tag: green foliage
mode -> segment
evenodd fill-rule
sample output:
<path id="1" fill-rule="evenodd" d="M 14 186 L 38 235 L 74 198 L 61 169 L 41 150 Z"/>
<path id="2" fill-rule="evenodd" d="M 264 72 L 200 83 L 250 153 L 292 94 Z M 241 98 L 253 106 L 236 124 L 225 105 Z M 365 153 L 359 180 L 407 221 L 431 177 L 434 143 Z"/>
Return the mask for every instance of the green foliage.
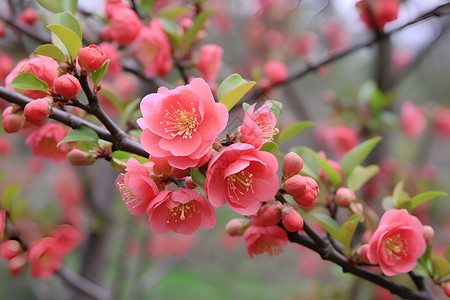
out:
<path id="1" fill-rule="evenodd" d="M 56 24 L 61 25 L 68 28 L 77 34 L 77 35 L 81 40 L 82 38 L 82 30 L 81 25 L 78 20 L 71 12 L 67 11 L 53 15 L 51 19 L 50 20 L 50 24 Z"/>
<path id="2" fill-rule="evenodd" d="M 144 164 L 149 162 L 151 161 L 147 158 L 128 152 L 120 150 L 119 150 L 112 152 L 112 156 L 111 165 L 114 168 L 119 171 L 125 171 L 120 166 L 127 162 L 131 157 L 135 158 L 139 163 Z"/>
<path id="3" fill-rule="evenodd" d="M 361 219 L 361 215 L 359 214 L 354 214 L 356 215 L 352 215 L 344 224 L 343 223 L 337 234 L 337 238 L 336 238 L 344 247 L 345 253 L 350 256 L 351 250 L 351 244 L 354 234 L 355 231 Z"/>
<path id="4" fill-rule="evenodd" d="M 331 236 L 337 240 L 339 235 L 340 230 L 340 226 L 339 225 L 334 219 L 327 215 L 323 214 L 313 213 L 315 214 L 311 214 L 313 218 L 317 220 L 323 227 L 327 232 Z"/>
<path id="5" fill-rule="evenodd" d="M 343 174 L 345 179 L 348 179 L 353 169 L 363 161 L 370 153 L 377 144 L 381 141 L 381 137 L 375 137 L 365 141 L 352 149 L 344 156 L 341 162 L 341 166 Z"/>
<path id="6" fill-rule="evenodd" d="M 102 89 L 98 92 L 104 95 L 115 107 L 119 112 L 123 112 L 124 110 L 123 104 L 119 99 L 114 93 L 110 91 L 105 89 Z"/>
<path id="7" fill-rule="evenodd" d="M 169 38 L 170 43 L 174 49 L 178 49 L 181 47 L 182 43 L 182 38 L 180 34 L 179 33 L 179 27 L 177 23 L 177 22 L 172 19 L 164 18 L 160 17 L 159 20 L 164 30 L 167 34 Z"/>
<path id="8" fill-rule="evenodd" d="M 313 126 L 315 122 L 307 121 L 301 121 L 303 122 L 298 122 L 288 127 L 282 131 L 280 133 L 278 136 L 277 141 L 280 145 L 289 139 L 298 134 L 304 130 Z"/>
<path id="9" fill-rule="evenodd" d="M 158 12 L 157 15 L 158 18 L 175 19 L 182 15 L 191 11 L 192 10 L 186 7 L 174 7 L 176 8 L 172 8 L 164 9 Z"/>
<path id="10" fill-rule="evenodd" d="M 72 30 L 62 25 L 56 24 L 51 24 L 47 26 L 52 32 L 52 38 L 54 42 L 57 46 L 61 46 L 61 42 L 67 50 L 70 57 L 70 62 L 74 62 L 82 45 L 82 42 L 79 36 Z"/>
<path id="11" fill-rule="evenodd" d="M 202 188 L 204 188 L 206 180 L 206 177 L 197 169 L 199 168 L 191 168 L 190 173 L 190 175 L 192 179 L 196 185 Z"/>
<path id="12" fill-rule="evenodd" d="M 432 272 L 437 278 L 442 277 L 448 274 L 450 270 L 450 265 L 448 261 L 436 253 L 432 252 L 431 253 L 430 260 L 432 268 Z"/>
<path id="13" fill-rule="evenodd" d="M 279 154 L 278 153 L 279 147 L 275 142 L 270 141 L 263 144 L 260 150 L 263 151 L 269 152 L 275 155 Z"/>
<path id="14" fill-rule="evenodd" d="M 100 83 L 107 71 L 110 61 L 108 58 L 105 62 L 99 69 L 92 73 L 92 80 L 94 84 L 94 85 L 98 85 Z"/>
<path id="15" fill-rule="evenodd" d="M 341 184 L 341 176 L 336 169 L 329 164 L 327 160 L 314 151 L 308 148 L 308 152 L 315 157 L 315 158 L 318 162 L 320 166 L 327 175 L 334 187 L 338 188 Z"/>
<path id="16" fill-rule="evenodd" d="M 413 197 L 410 201 L 408 209 L 410 212 L 419 205 L 435 198 L 441 196 L 447 196 L 447 193 L 439 191 L 429 191 L 417 195 Z"/>
<path id="17" fill-rule="evenodd" d="M 92 129 L 82 124 L 79 128 L 71 130 L 66 136 L 65 138 L 58 143 L 58 146 L 66 142 L 77 142 L 81 141 L 86 142 L 98 142 L 99 138 L 97 133 Z"/>
<path id="18" fill-rule="evenodd" d="M 379 172 L 380 169 L 378 165 L 370 165 L 365 167 L 357 165 L 350 174 L 348 178 L 347 179 L 347 187 L 355 191 L 359 190 L 359 189 Z"/>
<path id="19" fill-rule="evenodd" d="M 2 194 L 1 203 L 4 209 L 8 212 L 10 217 L 13 222 L 20 216 L 24 209 L 27 203 L 27 198 L 23 197 L 20 197 L 20 186 L 13 184 L 8 186 Z"/>
<path id="20" fill-rule="evenodd" d="M 281 102 L 276 100 L 269 100 L 271 99 L 264 101 L 264 104 L 272 104 L 272 105 L 269 111 L 275 114 L 276 117 L 278 118 L 280 114 L 282 106 L 283 106 Z"/>
<path id="21" fill-rule="evenodd" d="M 302 174 L 309 176 L 315 179 L 316 180 L 318 180 L 319 176 L 319 164 L 317 160 L 311 153 L 312 150 L 306 147 L 301 146 L 297 146 L 290 149 L 289 152 L 293 152 L 297 154 L 302 158 L 304 163 L 303 167 L 301 171 Z"/>
<path id="22" fill-rule="evenodd" d="M 45 8 L 54 13 L 58 13 L 66 11 L 70 11 L 74 13 L 77 9 L 77 6 L 78 0 L 37 0 L 38 3 Z"/>
<path id="23" fill-rule="evenodd" d="M 65 62 L 66 58 L 63 52 L 56 46 L 52 44 L 45 44 L 43 45 L 42 45 L 37 48 L 36 49 L 34 53 L 40 55 L 47 56 L 63 62 Z"/>
<path id="24" fill-rule="evenodd" d="M 127 104 L 123 110 L 123 112 L 121 124 L 123 126 L 128 122 L 133 114 L 138 108 L 141 101 L 142 100 L 138 98 L 134 100 Z"/>
<path id="25" fill-rule="evenodd" d="M 198 32 L 202 29 L 203 25 L 208 18 L 210 17 L 213 12 L 213 10 L 205 10 L 198 14 L 193 21 L 193 22 L 192 26 L 187 29 L 184 35 L 183 39 L 185 43 L 185 44 L 190 45 L 195 39 Z"/>
<path id="26" fill-rule="evenodd" d="M 220 102 L 225 104 L 229 111 L 253 86 L 257 83 L 253 81 L 246 82 L 240 75 L 236 74 L 232 74 L 223 81 L 220 85 L 218 89 L 218 97 Z"/>
<path id="27" fill-rule="evenodd" d="M 10 86 L 19 89 L 38 90 L 42 91 L 47 92 L 49 88 L 47 83 L 41 80 L 33 74 L 31 73 L 22 73 L 18 75 L 17 75 L 9 85 Z"/>

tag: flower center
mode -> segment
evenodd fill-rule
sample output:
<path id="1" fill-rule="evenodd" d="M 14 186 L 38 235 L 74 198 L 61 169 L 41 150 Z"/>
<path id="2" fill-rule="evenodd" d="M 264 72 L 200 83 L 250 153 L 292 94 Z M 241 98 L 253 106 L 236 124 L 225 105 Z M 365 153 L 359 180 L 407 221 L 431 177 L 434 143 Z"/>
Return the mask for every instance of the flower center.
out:
<path id="1" fill-rule="evenodd" d="M 389 237 L 385 239 L 384 246 L 386 253 L 389 257 L 391 259 L 396 261 L 407 255 L 407 252 L 409 248 L 408 243 L 407 241 L 401 238 L 400 234 L 396 234 L 394 235 Z"/>
<path id="2" fill-rule="evenodd" d="M 191 106 L 190 110 L 185 109 L 181 103 L 177 102 L 179 108 L 175 108 L 174 106 L 170 105 L 172 112 L 167 109 L 165 111 L 165 115 L 166 121 L 159 122 L 166 125 L 165 132 L 169 133 L 174 137 L 178 135 L 183 137 L 185 139 L 189 138 L 190 140 L 192 137 L 192 133 L 196 131 L 199 124 L 196 113 L 196 110 L 193 103 L 190 102 Z"/>
<path id="3" fill-rule="evenodd" d="M 240 172 L 234 174 L 227 177 L 227 184 L 228 190 L 230 197 L 239 199 L 241 195 L 243 195 L 250 190 L 254 193 L 252 186 L 253 181 L 252 177 L 254 175 L 245 170 L 241 170 Z"/>
<path id="4" fill-rule="evenodd" d="M 273 136 L 279 133 L 279 131 L 278 129 L 271 126 L 269 122 L 270 121 L 264 120 L 260 121 L 255 121 L 258 127 L 261 129 L 263 141 L 265 142 L 273 140 Z"/>
<path id="5" fill-rule="evenodd" d="M 167 223 L 178 222 L 178 220 L 184 221 L 186 218 L 191 219 L 194 213 L 196 214 L 200 213 L 199 209 L 196 206 L 196 205 L 195 201 L 191 201 L 189 202 L 178 206 L 169 210 L 169 216 L 167 220 Z"/>
<path id="6" fill-rule="evenodd" d="M 268 253 L 269 256 L 272 256 L 277 255 L 283 252 L 283 248 L 282 245 L 277 244 L 273 243 L 269 243 L 269 242 L 263 239 L 260 239 L 257 243 L 255 254 L 259 254 Z"/>
<path id="7" fill-rule="evenodd" d="M 128 206 L 135 207 L 139 205 L 140 201 L 141 200 L 137 198 L 129 187 L 123 182 L 118 182 L 117 185 L 124 201 L 127 205 Z"/>

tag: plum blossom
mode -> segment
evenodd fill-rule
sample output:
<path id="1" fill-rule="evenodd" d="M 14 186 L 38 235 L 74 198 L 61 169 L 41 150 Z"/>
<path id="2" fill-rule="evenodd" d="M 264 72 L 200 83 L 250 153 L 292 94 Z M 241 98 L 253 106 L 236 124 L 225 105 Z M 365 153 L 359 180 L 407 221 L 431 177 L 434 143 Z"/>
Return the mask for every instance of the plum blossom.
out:
<path id="1" fill-rule="evenodd" d="M 370 28 L 376 27 L 379 31 L 383 29 L 386 23 L 397 19 L 399 10 L 400 4 L 397 0 L 376 0 L 374 1 L 362 0 L 358 2 L 357 1 L 356 6 L 360 12 L 360 17 L 365 24 Z"/>
<path id="2" fill-rule="evenodd" d="M 400 119 L 401 127 L 405 135 L 411 138 L 414 138 L 418 136 L 422 133 L 426 126 L 426 122 L 425 118 L 421 109 L 413 103 L 409 101 L 403 103 L 401 110 L 401 114 Z"/>
<path id="3" fill-rule="evenodd" d="M 34 241 L 31 245 L 28 254 L 29 261 L 31 265 L 31 273 L 33 277 L 38 278 L 48 279 L 52 276 L 54 272 L 60 268 L 62 261 L 62 252 L 56 240 L 52 237 L 47 237 Z"/>
<path id="4" fill-rule="evenodd" d="M 209 155 L 214 140 L 225 127 L 228 120 L 228 111 L 224 104 L 215 102 L 210 89 L 206 82 L 200 78 L 195 78 L 189 84 L 170 90 L 164 87 L 159 88 L 158 92 L 145 96 L 141 103 L 141 110 L 144 117 L 137 120 L 138 124 L 143 130 L 141 137 L 142 146 L 152 157 L 167 158 L 168 163 L 173 167 L 184 169 L 206 163 L 204 157 Z"/>
<path id="5" fill-rule="evenodd" d="M 172 230 L 176 233 L 188 235 L 193 233 L 199 228 L 213 228 L 216 223 L 216 213 L 210 203 L 200 194 L 190 189 L 185 188 L 178 190 L 166 190 L 161 192 L 150 204 L 147 211 L 151 228 L 157 233 L 165 233 Z"/>
<path id="6" fill-rule="evenodd" d="M 257 255 L 265 253 L 268 253 L 269 256 L 277 255 L 284 251 L 282 246 L 287 245 L 288 239 L 287 232 L 280 227 L 276 225 L 265 226 L 261 223 L 257 217 L 251 217 L 252 225 L 246 230 L 244 234 L 244 238 L 246 242 L 247 251 L 250 257 L 253 258 L 253 255 Z"/>
<path id="7" fill-rule="evenodd" d="M 267 201 L 274 197 L 278 190 L 279 186 L 278 178 L 276 174 L 278 167 L 278 162 L 274 155 L 268 152 L 260 151 L 256 150 L 254 146 L 248 144 L 236 143 L 226 148 L 213 157 L 208 165 L 207 176 L 205 184 L 205 190 L 208 197 L 212 204 L 217 207 L 227 203 L 230 208 L 239 214 L 250 215 L 257 213 L 262 202 Z"/>
<path id="8" fill-rule="evenodd" d="M 241 137 L 240 135 L 240 140 L 244 143 L 250 144 L 254 146 L 258 149 L 266 142 L 273 140 L 273 136 L 277 134 L 280 131 L 276 128 L 275 128 L 277 121 L 275 114 L 270 111 L 272 104 L 265 104 L 255 111 L 254 111 L 256 103 L 246 110 L 247 111 L 244 117 L 243 123 L 240 129 Z"/>
<path id="9" fill-rule="evenodd" d="M 381 269 L 385 275 L 390 276 L 411 271 L 416 265 L 417 261 L 424 253 L 426 249 L 423 226 L 417 217 L 410 215 L 406 209 L 396 210 L 398 209 L 390 209 L 383 214 L 378 227 L 369 241 L 369 248 L 367 254 L 370 263 L 380 265 Z"/>

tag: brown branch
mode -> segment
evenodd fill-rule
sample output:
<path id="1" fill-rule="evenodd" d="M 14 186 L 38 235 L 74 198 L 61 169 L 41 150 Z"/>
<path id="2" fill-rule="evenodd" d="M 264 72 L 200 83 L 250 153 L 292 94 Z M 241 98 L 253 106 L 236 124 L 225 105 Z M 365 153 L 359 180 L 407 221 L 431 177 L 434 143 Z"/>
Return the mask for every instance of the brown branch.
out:
<path id="1" fill-rule="evenodd" d="M 18 24 L 12 20 L 1 15 L 0 16 L 0 20 L 1 20 L 10 26 L 18 30 L 29 37 L 40 43 L 45 44 L 51 43 L 51 41 L 46 38 L 40 36 L 36 33 L 32 31 L 24 26 Z"/>

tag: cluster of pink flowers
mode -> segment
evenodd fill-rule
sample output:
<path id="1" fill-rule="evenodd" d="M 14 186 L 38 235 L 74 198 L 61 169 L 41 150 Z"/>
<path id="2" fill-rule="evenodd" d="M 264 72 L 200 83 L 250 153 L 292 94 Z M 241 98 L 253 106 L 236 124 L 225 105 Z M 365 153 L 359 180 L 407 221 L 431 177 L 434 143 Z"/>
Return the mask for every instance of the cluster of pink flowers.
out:
<path id="1" fill-rule="evenodd" d="M 360 12 L 360 16 L 363 22 L 370 28 L 375 28 L 378 30 L 383 30 L 385 24 L 389 22 L 397 19 L 399 10 L 400 4 L 398 0 L 378 0 L 374 1 L 360 0 L 356 5 Z"/>

